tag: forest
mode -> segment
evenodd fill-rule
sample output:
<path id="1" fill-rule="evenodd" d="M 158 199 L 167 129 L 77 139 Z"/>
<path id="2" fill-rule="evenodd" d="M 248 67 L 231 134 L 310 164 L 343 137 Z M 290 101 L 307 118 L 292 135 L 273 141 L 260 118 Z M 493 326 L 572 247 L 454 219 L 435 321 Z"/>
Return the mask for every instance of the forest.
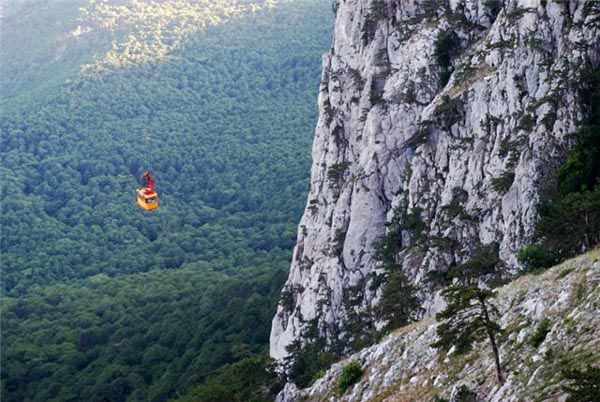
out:
<path id="1" fill-rule="evenodd" d="M 162 401 L 178 397 L 199 400 L 198 393 L 215 397 L 209 400 L 270 400 L 272 392 L 257 393 L 258 386 L 234 387 L 221 385 L 248 368 L 265 387 L 277 387 L 276 378 L 266 376 L 269 327 L 288 268 L 297 225 L 305 203 L 310 166 L 310 148 L 317 115 L 316 101 L 322 54 L 330 45 L 332 18 L 330 3 L 315 0 L 260 2 L 215 0 L 196 2 L 177 0 L 169 10 L 146 6 L 153 2 L 63 0 L 51 3 L 29 0 L 14 5 L 3 14 L 2 87 L 0 130 L 1 152 L 2 354 L 1 369 L 2 401 L 65 401 Z M 155 174 L 161 205 L 157 211 L 144 212 L 135 205 L 135 193 L 145 169 Z M 41 24 L 46 15 L 56 16 L 54 24 Z"/>

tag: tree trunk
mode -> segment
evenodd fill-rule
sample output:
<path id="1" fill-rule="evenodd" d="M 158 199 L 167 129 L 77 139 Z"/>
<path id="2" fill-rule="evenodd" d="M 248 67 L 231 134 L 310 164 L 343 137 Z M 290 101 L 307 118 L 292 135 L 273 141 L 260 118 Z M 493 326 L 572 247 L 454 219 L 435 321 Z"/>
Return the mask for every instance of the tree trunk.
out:
<path id="1" fill-rule="evenodd" d="M 486 330 L 494 355 L 496 369 L 497 379 L 499 384 L 503 383 L 503 379 L 500 362 L 499 353 L 496 342 L 494 333 L 489 324 L 491 323 L 484 297 L 479 299 L 485 324 L 486 326 Z"/>

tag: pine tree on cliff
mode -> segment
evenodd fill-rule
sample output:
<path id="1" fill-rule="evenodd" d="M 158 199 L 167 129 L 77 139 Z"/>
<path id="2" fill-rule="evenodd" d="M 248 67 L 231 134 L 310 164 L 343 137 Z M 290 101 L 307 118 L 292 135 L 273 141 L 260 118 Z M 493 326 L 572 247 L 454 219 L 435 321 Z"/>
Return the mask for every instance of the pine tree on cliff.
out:
<path id="1" fill-rule="evenodd" d="M 450 273 L 457 281 L 443 290 L 442 295 L 445 299 L 447 304 L 446 308 L 435 316 L 440 323 L 437 328 L 438 340 L 431 346 L 448 350 L 454 346 L 454 353 L 459 354 L 469 351 L 473 343 L 487 337 L 489 341 L 494 357 L 497 378 L 499 383 L 503 382 L 499 353 L 495 335 L 501 332 L 501 326 L 492 319 L 498 314 L 498 309 L 489 301 L 497 295 L 490 289 L 481 288 L 475 284 L 482 276 L 488 277 L 496 274 L 501 266 L 501 261 L 497 256 L 498 250 L 497 245 L 488 245 L 477 248 L 470 260 Z"/>

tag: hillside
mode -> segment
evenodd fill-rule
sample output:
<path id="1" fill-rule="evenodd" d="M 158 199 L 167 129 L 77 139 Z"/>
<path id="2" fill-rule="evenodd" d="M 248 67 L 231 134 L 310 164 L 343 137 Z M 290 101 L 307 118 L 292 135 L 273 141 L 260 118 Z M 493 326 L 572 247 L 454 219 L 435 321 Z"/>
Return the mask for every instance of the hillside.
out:
<path id="1" fill-rule="evenodd" d="M 499 346 L 505 382 L 499 386 L 495 379 L 492 356 L 487 341 L 479 343 L 467 354 L 456 356 L 440 352 L 430 346 L 436 337 L 436 323 L 434 319 L 428 319 L 395 331 L 379 343 L 335 364 L 312 387 L 299 391 L 289 385 L 278 401 L 416 401 L 439 401 L 457 397 L 457 392 L 463 385 L 476 394 L 476 401 L 563 401 L 567 393 L 561 387 L 566 384 L 563 373 L 569 369 L 586 369 L 587 364 L 597 364 L 600 359 L 600 318 L 597 313 L 600 306 L 600 248 L 565 262 L 541 274 L 524 276 L 505 286 L 498 289 L 498 295 L 494 302 L 500 312 L 499 321 L 504 329 Z M 338 386 L 342 369 L 351 362 L 358 362 L 363 371 L 359 381 L 340 396 Z"/>
<path id="2" fill-rule="evenodd" d="M 221 366 L 249 359 L 266 360 L 269 325 L 288 266 L 309 173 L 309 150 L 317 113 L 315 104 L 321 57 L 329 42 L 332 16 L 329 5 L 316 0 L 263 2 L 225 0 L 189 1 L 23 1 L 2 3 L 2 91 L 0 125 L 1 156 L 2 350 L 2 401 L 50 400 L 165 401 L 201 384 Z M 134 202 L 142 171 L 149 170 L 155 174 L 162 207 L 153 213 L 142 212 Z"/>

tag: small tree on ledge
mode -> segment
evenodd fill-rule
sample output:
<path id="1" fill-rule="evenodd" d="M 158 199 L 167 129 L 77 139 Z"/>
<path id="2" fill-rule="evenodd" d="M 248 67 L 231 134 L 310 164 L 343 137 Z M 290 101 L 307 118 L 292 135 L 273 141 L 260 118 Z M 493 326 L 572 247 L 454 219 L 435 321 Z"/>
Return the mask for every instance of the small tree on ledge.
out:
<path id="1" fill-rule="evenodd" d="M 487 337 L 489 341 L 494 356 L 497 378 L 499 383 L 503 382 L 499 353 L 496 341 L 496 336 L 502 329 L 492 318 L 498 314 L 498 309 L 489 301 L 497 295 L 493 290 L 481 288 L 476 284 L 481 277 L 490 277 L 496 275 L 503 265 L 498 256 L 498 247 L 495 243 L 477 247 L 470 260 L 458 267 L 449 275 L 457 281 L 443 290 L 442 295 L 448 304 L 444 310 L 436 314 L 436 318 L 440 323 L 437 328 L 438 340 L 431 346 L 448 351 L 453 345 L 457 354 L 465 353 L 471 349 L 473 343 Z"/>
<path id="2" fill-rule="evenodd" d="M 497 313 L 497 309 L 488 300 L 496 296 L 495 291 L 480 288 L 474 285 L 466 285 L 456 284 L 443 289 L 442 294 L 447 303 L 447 307 L 436 315 L 436 319 L 441 322 L 437 328 L 438 341 L 433 344 L 434 347 L 449 350 L 453 345 L 457 354 L 464 353 L 470 350 L 473 342 L 483 339 L 487 334 L 494 357 L 497 377 L 499 383 L 503 383 L 499 354 L 495 336 L 501 331 L 501 327 L 490 316 Z"/>

